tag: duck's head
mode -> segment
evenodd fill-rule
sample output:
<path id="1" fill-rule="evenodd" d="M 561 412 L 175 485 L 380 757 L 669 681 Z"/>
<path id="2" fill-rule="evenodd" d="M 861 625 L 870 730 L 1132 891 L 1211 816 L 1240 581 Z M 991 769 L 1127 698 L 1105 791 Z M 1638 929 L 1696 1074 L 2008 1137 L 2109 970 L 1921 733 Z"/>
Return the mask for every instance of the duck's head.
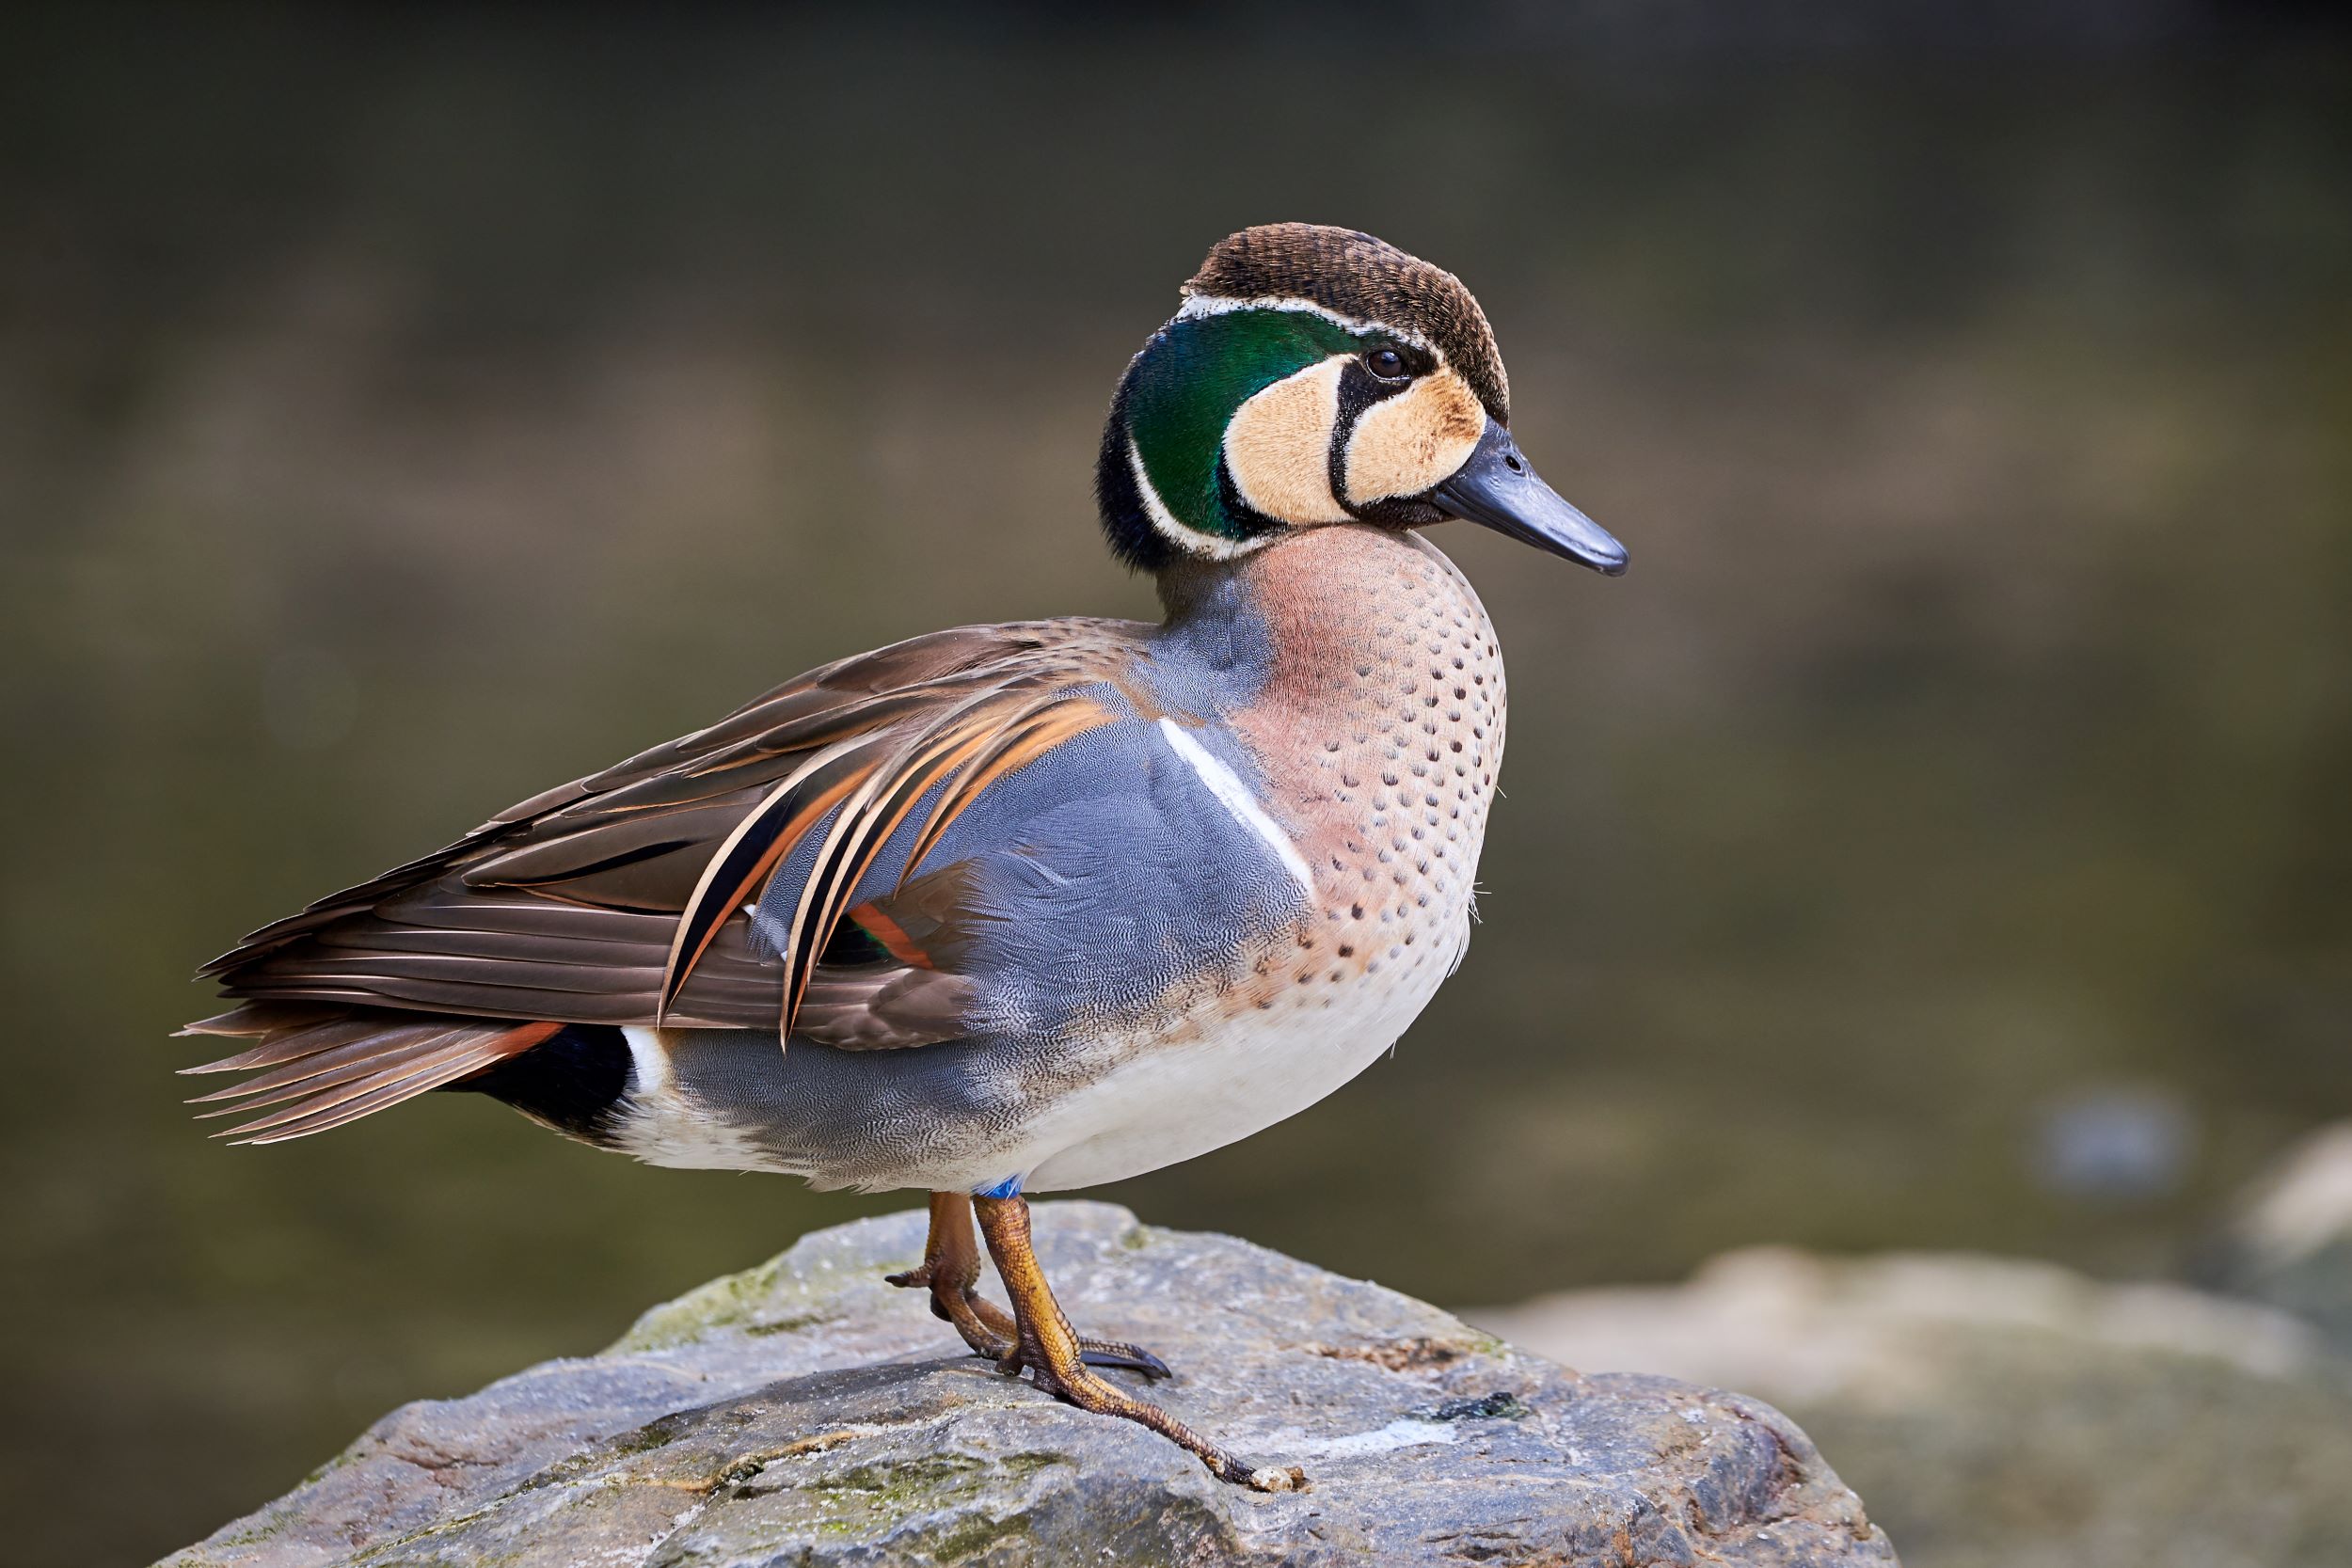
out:
<path id="1" fill-rule="evenodd" d="M 1232 560 L 1298 530 L 1353 522 L 1405 530 L 1463 517 L 1614 577 L 1627 567 L 1625 548 L 1540 480 L 1510 436 L 1507 378 L 1484 312 L 1455 277 L 1361 232 L 1309 224 L 1251 227 L 1220 241 L 1184 289 L 1184 307 L 1146 342 L 1121 379 L 1106 427 L 1097 475 L 1098 503 L 1114 549 L 1127 562 L 1153 572 L 1185 560 Z"/>

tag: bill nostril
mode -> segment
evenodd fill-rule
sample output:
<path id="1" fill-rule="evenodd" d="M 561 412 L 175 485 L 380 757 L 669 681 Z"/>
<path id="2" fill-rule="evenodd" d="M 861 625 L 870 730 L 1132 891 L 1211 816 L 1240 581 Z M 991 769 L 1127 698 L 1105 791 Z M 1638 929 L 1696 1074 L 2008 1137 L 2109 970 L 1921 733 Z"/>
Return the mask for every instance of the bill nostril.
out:
<path id="1" fill-rule="evenodd" d="M 1506 453 L 1503 458 L 1504 465 L 1515 473 L 1524 472 L 1524 464 L 1518 455 L 1515 453 Z"/>

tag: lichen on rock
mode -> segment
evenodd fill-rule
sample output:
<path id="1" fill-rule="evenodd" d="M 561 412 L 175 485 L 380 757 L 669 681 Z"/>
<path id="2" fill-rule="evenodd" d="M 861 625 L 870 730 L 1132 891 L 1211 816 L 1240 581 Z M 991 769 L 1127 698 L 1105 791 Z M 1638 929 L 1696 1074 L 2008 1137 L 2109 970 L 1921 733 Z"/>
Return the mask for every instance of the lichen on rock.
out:
<path id="1" fill-rule="evenodd" d="M 1315 1484 L 1304 1494 L 1265 1497 L 1215 1481 L 1197 1461 L 1139 1426 L 1080 1413 L 967 1354 L 914 1293 L 881 1279 L 920 1258 L 925 1220 L 914 1212 L 814 1233 L 779 1259 L 654 1308 L 602 1356 L 542 1364 L 466 1398 L 398 1409 L 294 1492 L 168 1560 L 177 1568 L 325 1568 L 337 1564 L 692 1564 L 1423 1563 L 1893 1565 L 1893 1551 L 1802 1433 L 1772 1408 L 1740 1397 L 1645 1375 L 1585 1376 L 1518 1351 L 1421 1302 L 1225 1237 L 1145 1229 L 1124 1210 L 1088 1202 L 1040 1207 L 1040 1248 L 1073 1318 L 1094 1330 L 1152 1344 L 1177 1370 L 1151 1397 L 1253 1461 L 1304 1464 Z"/>

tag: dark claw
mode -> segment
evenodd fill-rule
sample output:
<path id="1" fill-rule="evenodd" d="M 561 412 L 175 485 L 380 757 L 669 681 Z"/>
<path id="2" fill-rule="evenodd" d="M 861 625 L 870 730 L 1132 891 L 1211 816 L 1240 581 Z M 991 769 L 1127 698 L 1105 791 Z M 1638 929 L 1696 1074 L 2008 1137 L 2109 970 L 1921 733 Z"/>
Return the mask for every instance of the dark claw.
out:
<path id="1" fill-rule="evenodd" d="M 1152 1380 L 1170 1378 L 1173 1372 L 1158 1356 L 1137 1345 L 1112 1342 L 1101 1342 L 1090 1345 L 1082 1352 L 1081 1360 L 1089 1366 L 1135 1370 Z"/>

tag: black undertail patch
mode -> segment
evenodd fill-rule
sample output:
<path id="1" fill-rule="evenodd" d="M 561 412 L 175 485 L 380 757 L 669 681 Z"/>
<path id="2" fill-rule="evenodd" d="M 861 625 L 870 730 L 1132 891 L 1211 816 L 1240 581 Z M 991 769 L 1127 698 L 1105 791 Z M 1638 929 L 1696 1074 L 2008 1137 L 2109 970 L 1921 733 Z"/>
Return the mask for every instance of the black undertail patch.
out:
<path id="1" fill-rule="evenodd" d="M 608 1025 L 571 1023 L 532 1050 L 503 1061 L 447 1088 L 486 1094 L 556 1131 L 594 1144 L 608 1144 L 619 1124 L 619 1105 L 628 1088 L 632 1055 L 621 1029 Z"/>

